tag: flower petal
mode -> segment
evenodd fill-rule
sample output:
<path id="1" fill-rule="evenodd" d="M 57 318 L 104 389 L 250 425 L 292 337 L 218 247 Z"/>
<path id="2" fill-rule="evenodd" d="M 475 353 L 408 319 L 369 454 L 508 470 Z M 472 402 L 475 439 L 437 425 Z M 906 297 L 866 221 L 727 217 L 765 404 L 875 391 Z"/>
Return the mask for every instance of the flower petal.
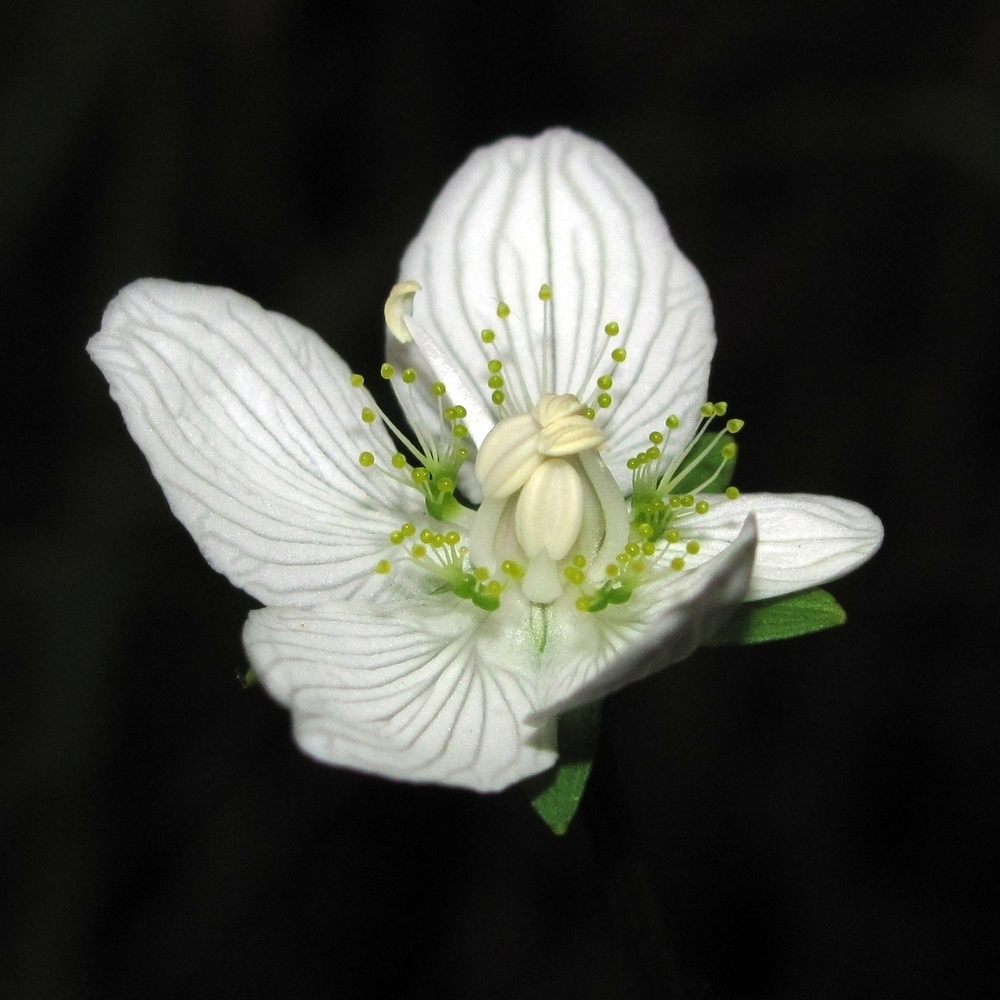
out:
<path id="1" fill-rule="evenodd" d="M 672 576 L 663 585 L 645 584 L 625 604 L 608 607 L 595 614 L 579 614 L 554 635 L 546 648 L 546 657 L 551 657 L 552 668 L 540 676 L 538 702 L 540 709 L 531 719 L 539 721 L 601 697 L 683 659 L 701 645 L 743 601 L 750 581 L 757 538 L 753 515 L 749 515 L 734 541 L 710 560 L 689 571 Z"/>
<path id="2" fill-rule="evenodd" d="M 347 367 L 315 333 L 231 290 L 148 279 L 129 285 L 107 306 L 101 331 L 92 338 L 87 348 L 109 382 L 131 434 L 145 454 L 176 516 L 186 525 L 211 565 L 263 603 L 310 603 L 357 594 L 376 585 L 372 569 L 388 545 L 388 533 L 406 518 L 409 490 L 357 464 L 360 451 L 373 449 L 394 452 L 381 426 L 366 427 L 358 416 L 363 400 L 349 385 Z"/>
<path id="3" fill-rule="evenodd" d="M 476 151 L 449 181 L 401 262 L 400 277 L 421 283 L 408 324 L 416 343 L 402 347 L 390 338 L 390 351 L 415 364 L 421 349 L 456 401 L 469 409 L 468 425 L 478 445 L 497 417 L 487 385 L 487 362 L 498 355 L 503 361 L 507 395 L 527 409 L 546 391 L 594 396 L 594 378 L 611 370 L 610 348 L 625 347 L 629 357 L 616 371 L 606 456 L 610 467 L 625 477 L 624 460 L 645 445 L 650 423 L 673 411 L 693 426 L 696 407 L 705 400 L 709 365 L 715 342 L 710 302 L 702 278 L 675 245 L 652 194 L 616 155 L 598 142 L 564 129 L 553 129 L 533 139 L 510 138 Z M 551 324 L 538 294 L 542 283 L 551 285 Z M 496 342 L 486 346 L 479 335 L 485 327 L 496 330 Z M 621 333 L 610 339 L 603 329 L 614 320 Z M 497 317 L 500 300 L 511 308 L 507 319 Z M 413 409 L 413 399 L 401 392 L 401 405 Z"/>
<path id="4" fill-rule="evenodd" d="M 694 523 L 693 537 L 697 538 L 706 554 L 721 550 L 736 534 L 745 518 L 752 512 L 757 520 L 759 538 L 752 578 L 746 599 L 755 600 L 777 596 L 826 583 L 849 573 L 869 559 L 880 547 L 883 535 L 882 523 L 867 507 L 841 498 L 803 494 L 746 494 L 733 501 L 711 496 L 712 509 Z"/>
<path id="5" fill-rule="evenodd" d="M 306 610 L 269 608 L 251 613 L 243 635 L 250 661 L 269 693 L 292 710 L 295 739 L 304 752 L 324 762 L 404 780 L 463 786 L 482 791 L 499 790 L 554 763 L 554 726 L 531 726 L 524 721 L 534 707 L 529 676 L 519 673 L 502 643 L 482 641 L 491 616 L 443 599 L 435 603 L 399 602 L 389 608 L 357 602 L 337 602 Z"/>

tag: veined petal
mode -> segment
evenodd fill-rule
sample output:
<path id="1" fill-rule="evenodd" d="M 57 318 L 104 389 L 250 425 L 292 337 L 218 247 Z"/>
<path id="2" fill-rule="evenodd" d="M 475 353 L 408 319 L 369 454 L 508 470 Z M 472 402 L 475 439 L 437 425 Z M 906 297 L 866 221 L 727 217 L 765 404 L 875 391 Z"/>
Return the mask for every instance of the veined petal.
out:
<path id="1" fill-rule="evenodd" d="M 320 761 L 405 780 L 463 786 L 482 791 L 495 791 L 549 767 L 555 760 L 554 725 L 529 725 L 525 720 L 534 707 L 530 672 L 519 672 L 516 656 L 499 641 L 490 642 L 491 615 L 465 606 L 457 609 L 442 602 L 400 602 L 388 607 L 359 602 L 337 602 L 308 609 L 268 608 L 251 613 L 243 635 L 251 664 L 270 693 L 292 710 L 295 739 L 303 750 Z"/>
<path id="2" fill-rule="evenodd" d="M 533 718 L 535 722 L 602 697 L 683 659 L 704 642 L 743 601 L 750 582 L 757 536 L 752 513 L 729 545 L 698 568 L 640 587 L 624 605 L 609 606 L 597 614 L 579 614 L 551 637 L 546 648 L 546 663 L 539 679 L 538 703 L 542 708 Z"/>
<path id="3" fill-rule="evenodd" d="M 618 157 L 598 142 L 564 129 L 553 129 L 533 139 L 510 138 L 476 151 L 449 181 L 403 259 L 399 275 L 423 286 L 413 301 L 413 344 L 403 347 L 390 338 L 389 352 L 419 367 L 418 352 L 422 344 L 427 357 L 446 357 L 449 373 L 439 373 L 457 403 L 474 395 L 477 411 L 496 414 L 486 382 L 488 360 L 502 358 L 510 397 L 532 404 L 544 393 L 593 393 L 588 377 L 611 367 L 609 346 L 626 348 L 629 358 L 615 371 L 615 403 L 610 412 L 606 458 L 627 484 L 623 461 L 644 445 L 651 420 L 671 411 L 693 423 L 696 407 L 704 401 L 715 339 L 709 297 L 700 276 L 675 245 L 652 194 Z M 489 427 L 479 428 L 470 408 L 469 428 L 479 444 Z M 487 347 L 479 335 L 486 327 L 497 331 L 494 343 Z M 548 308 L 537 296 L 543 282 L 552 287 Z M 610 344 L 604 327 L 615 321 L 621 330 Z M 511 308 L 509 318 L 499 318 L 496 308 L 501 300 Z M 412 408 L 415 402 L 402 392 L 401 405 Z"/>
<path id="4" fill-rule="evenodd" d="M 304 604 L 359 594 L 375 584 L 373 568 L 388 545 L 388 534 L 417 506 L 403 486 L 359 468 L 358 453 L 375 445 L 394 451 L 381 427 L 364 425 L 359 418 L 361 399 L 350 386 L 348 368 L 314 332 L 230 290 L 146 278 L 127 287 L 107 306 L 101 330 L 88 344 L 88 350 L 108 380 L 133 438 L 140 445 L 176 516 L 184 523 L 212 566 L 263 603 Z"/>
<path id="5" fill-rule="evenodd" d="M 733 501 L 715 500 L 709 512 L 697 520 L 697 538 L 705 555 L 719 551 L 733 539 L 745 519 L 751 512 L 756 516 L 759 536 L 753 574 L 746 600 L 755 600 L 772 597 L 824 584 L 851 572 L 875 554 L 881 544 L 883 531 L 881 520 L 861 504 L 835 497 L 800 494 L 746 494 Z"/>

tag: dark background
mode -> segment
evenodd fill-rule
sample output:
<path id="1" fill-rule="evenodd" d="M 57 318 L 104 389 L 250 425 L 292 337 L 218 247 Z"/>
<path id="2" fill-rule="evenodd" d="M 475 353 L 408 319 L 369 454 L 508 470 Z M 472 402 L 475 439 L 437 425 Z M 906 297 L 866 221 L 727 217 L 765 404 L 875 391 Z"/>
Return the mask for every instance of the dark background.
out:
<path id="1" fill-rule="evenodd" d="M 113 0 L 5 0 L 0 18 L 0 290 L 3 573 L 0 690 L 0 996 L 18 998 L 641 997 L 603 890 L 585 825 L 553 838 L 514 789 L 497 796 L 407 786 L 322 767 L 293 749 L 286 713 L 241 683 L 240 627 L 253 602 L 208 568 L 167 507 L 83 348 L 117 288 L 144 274 L 232 286 L 316 328 L 361 371 L 375 372 L 381 347 L 381 306 L 401 253 L 444 181 L 475 145 L 564 123 L 605 141 L 647 182 L 714 295 L 720 339 L 712 391 L 744 419 L 740 488 L 835 493 L 865 502 L 884 517 L 888 541 L 873 563 L 833 588 L 852 618 L 844 629 L 766 648 L 708 651 L 608 701 L 603 738 L 621 765 L 640 843 L 692 998 L 985 996 L 998 924 L 985 867 L 997 837 L 997 677 L 990 656 L 998 603 L 993 455 L 1000 267 L 1000 9 L 995 2 L 590 2 L 368 4 L 337 15 L 325 0 L 179 0 L 152 5 Z"/>

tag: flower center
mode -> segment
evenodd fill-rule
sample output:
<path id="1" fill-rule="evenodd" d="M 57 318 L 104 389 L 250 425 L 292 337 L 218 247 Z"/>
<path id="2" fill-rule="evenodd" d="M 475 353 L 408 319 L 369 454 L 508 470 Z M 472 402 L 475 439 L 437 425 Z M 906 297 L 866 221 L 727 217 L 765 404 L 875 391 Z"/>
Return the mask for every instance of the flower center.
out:
<path id="1" fill-rule="evenodd" d="M 586 414 L 587 409 L 575 395 L 544 393 L 530 411 L 500 420 L 482 442 L 475 464 L 475 473 L 483 492 L 483 501 L 475 517 L 469 555 L 475 563 L 487 566 L 515 566 L 525 569 L 520 583 L 526 599 L 538 604 L 549 604 L 561 595 L 566 579 L 562 572 L 575 554 L 593 559 L 608 545 L 613 553 L 627 541 L 629 517 L 623 496 L 597 452 L 605 442 L 604 434 Z"/>
<path id="2" fill-rule="evenodd" d="M 448 591 L 486 611 L 496 611 L 507 588 L 516 586 L 532 605 L 532 623 L 568 590 L 576 591 L 575 606 L 580 612 L 596 612 L 628 602 L 637 588 L 683 571 L 700 550 L 695 523 L 721 497 L 735 499 L 740 493 L 727 485 L 737 449 L 732 439 L 744 422 L 732 419 L 712 436 L 707 434 L 710 423 L 726 414 L 726 403 L 704 403 L 694 432 L 685 427 L 677 447 L 671 440 L 682 420 L 668 415 L 663 429 L 649 432 L 650 446 L 626 461 L 632 480 L 632 492 L 625 496 L 599 453 L 607 441 L 597 414 L 612 407 L 613 371 L 628 357 L 624 346 L 610 350 L 610 367 L 601 352 L 577 393 L 542 392 L 535 399 L 513 353 L 509 372 L 498 355 L 487 362 L 487 384 L 495 413 L 468 412 L 462 404 L 445 405 L 446 385 L 438 380 L 427 386 L 436 413 L 430 424 L 419 418 L 413 426 L 414 441 L 390 420 L 365 388 L 361 375 L 351 375 L 351 383 L 368 397 L 360 419 L 373 427 L 380 420 L 410 455 L 400 451 L 379 462 L 373 452 L 360 452 L 359 463 L 421 493 L 430 524 L 420 529 L 409 520 L 388 535 L 396 556 L 379 560 L 374 572 L 388 575 L 395 563 L 408 563 L 438 581 L 433 592 Z M 412 318 L 412 302 L 419 285 L 411 280 L 393 287 L 384 309 L 388 330 L 402 344 L 426 339 Z M 473 471 L 483 496 L 479 508 L 471 509 L 456 494 L 473 424 L 493 423 L 479 446 Z M 412 390 L 420 379 L 415 368 L 396 369 L 387 362 L 380 373 L 413 399 L 408 411 L 420 417 L 422 408 Z M 537 295 L 543 307 L 543 343 L 551 328 L 552 287 L 543 283 Z M 451 362 L 427 342 L 427 360 L 449 370 Z M 510 308 L 499 300 L 495 314 L 504 324 L 513 320 Z M 603 326 L 610 342 L 622 332 L 616 321 Z M 493 345 L 497 332 L 485 328 L 480 335 L 484 345 Z M 543 364 L 542 385 L 549 385 Z"/>

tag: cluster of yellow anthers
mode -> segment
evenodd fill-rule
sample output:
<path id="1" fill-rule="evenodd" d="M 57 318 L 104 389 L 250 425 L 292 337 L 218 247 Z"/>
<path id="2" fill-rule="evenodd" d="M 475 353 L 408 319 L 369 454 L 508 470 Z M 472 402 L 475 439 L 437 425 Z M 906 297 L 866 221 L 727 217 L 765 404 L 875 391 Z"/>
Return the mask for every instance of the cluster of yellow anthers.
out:
<path id="1" fill-rule="evenodd" d="M 428 513 L 437 520 L 445 520 L 458 505 L 454 499 L 458 470 L 470 454 L 463 441 L 468 435 L 468 429 L 461 421 L 467 415 L 465 407 L 458 405 L 446 407 L 442 403 L 447 390 L 440 380 L 431 384 L 431 395 L 439 401 L 439 417 L 442 433 L 427 433 L 414 426 L 415 443 L 388 417 L 364 386 L 364 377 L 353 373 L 350 378 L 352 386 L 365 391 L 369 403 L 360 410 L 362 423 L 373 425 L 379 418 L 410 453 L 416 464 L 411 464 L 405 453 L 397 451 L 389 459 L 389 469 L 379 468 L 404 485 L 417 489 L 424 496 Z M 417 372 L 412 368 L 406 368 L 400 374 L 401 381 L 409 388 L 418 380 Z M 363 451 L 357 458 L 364 469 L 376 466 L 376 457 L 371 451 Z M 387 382 L 397 375 L 393 365 L 382 364 L 381 375 Z"/>
<path id="2" fill-rule="evenodd" d="M 401 547 L 412 561 L 441 580 L 441 591 L 449 590 L 460 598 L 469 600 L 483 610 L 492 611 L 498 609 L 504 586 L 499 580 L 490 578 L 490 572 L 482 566 L 467 570 L 467 547 L 461 544 L 462 538 L 460 531 L 435 532 L 428 527 L 418 531 L 412 522 L 405 522 L 390 533 L 389 540 L 393 545 Z M 500 569 L 515 579 L 524 573 L 515 563 L 506 563 Z M 383 559 L 376 566 L 376 573 L 387 574 L 391 571 L 391 561 Z"/>
<path id="3" fill-rule="evenodd" d="M 585 406 L 582 414 L 589 419 L 594 419 L 598 409 L 608 409 L 614 402 L 609 391 L 613 385 L 613 370 L 626 360 L 627 352 L 623 347 L 613 349 L 610 353 L 613 364 L 610 372 L 597 376 L 595 380 L 596 390 Z M 491 401 L 500 408 L 509 402 L 503 362 L 498 356 L 488 362 L 487 386 L 491 391 Z M 551 302 L 553 295 L 551 287 L 544 283 L 539 289 L 538 298 L 547 305 Z M 496 332 L 489 327 L 479 332 L 482 343 L 492 345 L 496 339 Z M 496 307 L 497 318 L 507 320 L 511 314 L 509 305 L 501 300 Z M 604 332 L 610 338 L 616 337 L 620 331 L 619 323 L 613 321 L 604 325 Z M 516 408 L 522 411 L 530 409 L 531 402 L 525 389 L 522 393 L 524 397 Z M 523 377 L 516 371 L 515 377 L 520 378 L 523 386 Z M 545 320 L 549 322 L 549 314 L 546 309 Z M 596 370 L 588 377 L 587 382 L 596 374 Z"/>

